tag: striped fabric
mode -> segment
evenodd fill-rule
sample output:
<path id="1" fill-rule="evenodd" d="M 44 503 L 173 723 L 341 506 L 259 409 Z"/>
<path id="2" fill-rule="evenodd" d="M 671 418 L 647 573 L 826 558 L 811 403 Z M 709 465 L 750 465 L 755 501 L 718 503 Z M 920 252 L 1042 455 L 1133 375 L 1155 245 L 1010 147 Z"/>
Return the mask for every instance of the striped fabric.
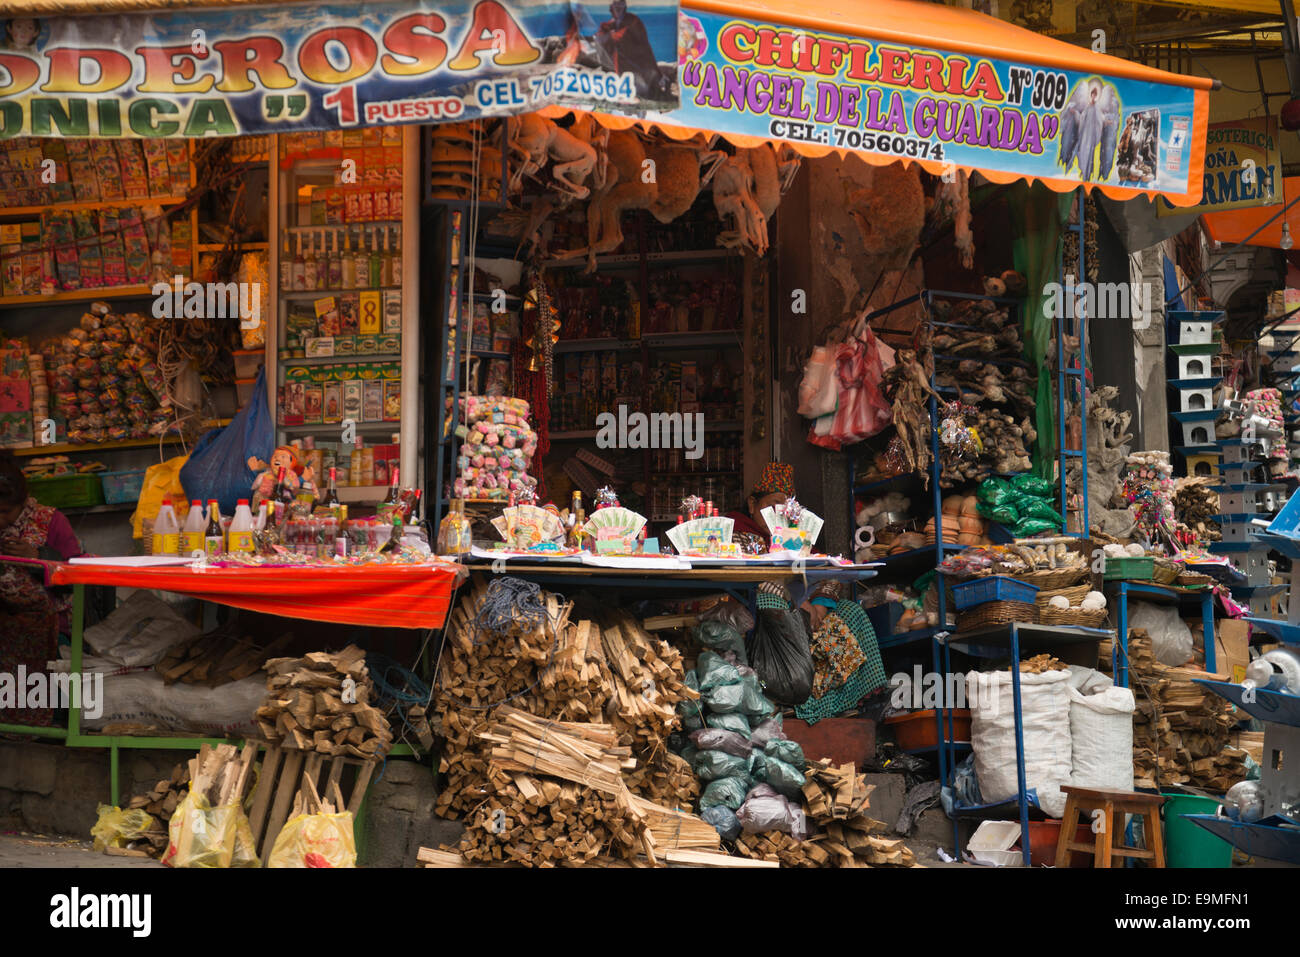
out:
<path id="1" fill-rule="evenodd" d="M 56 585 L 101 585 L 166 590 L 251 611 L 299 619 L 394 628 L 435 628 L 443 626 L 449 613 L 451 594 L 464 567 L 451 562 L 428 565 L 379 565 L 328 567 L 209 568 L 199 573 L 187 566 L 135 568 L 82 564 L 57 566 L 52 577 Z"/>

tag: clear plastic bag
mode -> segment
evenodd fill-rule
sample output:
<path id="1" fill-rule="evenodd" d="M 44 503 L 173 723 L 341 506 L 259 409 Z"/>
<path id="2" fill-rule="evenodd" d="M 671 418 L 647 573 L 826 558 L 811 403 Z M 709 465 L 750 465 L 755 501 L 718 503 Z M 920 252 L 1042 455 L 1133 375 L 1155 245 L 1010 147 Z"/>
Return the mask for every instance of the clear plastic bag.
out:
<path id="1" fill-rule="evenodd" d="M 268 868 L 352 868 L 357 865 L 352 813 L 348 812 L 299 815 L 288 821 L 278 835 L 268 860 Z"/>

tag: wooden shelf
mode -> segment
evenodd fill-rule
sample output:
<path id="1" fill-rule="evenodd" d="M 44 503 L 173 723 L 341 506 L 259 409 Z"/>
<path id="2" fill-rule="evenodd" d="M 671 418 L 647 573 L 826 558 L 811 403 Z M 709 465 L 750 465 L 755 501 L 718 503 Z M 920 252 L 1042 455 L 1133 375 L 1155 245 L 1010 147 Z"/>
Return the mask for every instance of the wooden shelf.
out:
<path id="1" fill-rule="evenodd" d="M 137 503 L 106 504 L 93 506 L 63 508 L 59 510 L 71 516 L 94 514 L 99 514 L 123 512 L 134 512 L 137 507 Z"/>
<path id="2" fill-rule="evenodd" d="M 78 290 L 48 294 L 32 294 L 0 297 L 0 307 L 31 304 L 36 305 L 55 305 L 68 302 L 85 302 L 99 300 L 145 298 L 153 295 L 153 284 L 139 284 L 135 285 Z"/>
<path id="3" fill-rule="evenodd" d="M 374 353 L 372 354 L 354 354 L 297 358 L 285 358 L 277 360 L 280 365 L 320 365 L 378 361 L 397 361 L 401 359 L 401 353 Z"/>
<path id="4" fill-rule="evenodd" d="M 52 204 L 37 206 L 9 207 L 0 208 L 0 217 L 9 218 L 30 215 L 39 215 L 46 212 L 54 212 L 155 205 L 164 206 L 178 205 L 186 201 L 187 197 L 149 197 L 141 198 L 89 201 Z"/>
<path id="5" fill-rule="evenodd" d="M 170 435 L 161 439 L 157 438 L 123 440 L 100 443 L 88 443 L 78 444 L 64 443 L 25 448 L 11 449 L 12 454 L 19 457 L 41 456 L 74 453 L 96 452 L 129 449 L 157 447 L 161 445 L 172 445 L 181 444 L 182 440 L 179 436 Z"/>
<path id="6" fill-rule="evenodd" d="M 269 250 L 269 243 L 264 241 L 262 242 L 236 242 L 230 245 L 234 248 L 242 250 Z M 198 252 L 219 252 L 226 248 L 226 244 L 208 243 L 206 244 L 197 244 L 195 247 Z"/>

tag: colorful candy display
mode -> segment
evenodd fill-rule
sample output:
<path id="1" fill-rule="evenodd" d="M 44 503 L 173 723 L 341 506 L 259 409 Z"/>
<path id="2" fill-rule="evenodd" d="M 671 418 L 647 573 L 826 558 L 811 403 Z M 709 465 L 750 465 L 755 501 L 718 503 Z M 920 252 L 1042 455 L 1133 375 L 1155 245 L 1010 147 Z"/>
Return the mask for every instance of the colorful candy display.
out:
<path id="1" fill-rule="evenodd" d="M 529 405 L 525 400 L 507 397 L 464 395 L 461 400 L 464 424 L 458 466 L 460 474 L 455 483 L 456 498 L 507 501 L 511 493 L 534 487 L 537 483 L 528 473 L 537 445 L 537 437 L 528 423 Z"/>

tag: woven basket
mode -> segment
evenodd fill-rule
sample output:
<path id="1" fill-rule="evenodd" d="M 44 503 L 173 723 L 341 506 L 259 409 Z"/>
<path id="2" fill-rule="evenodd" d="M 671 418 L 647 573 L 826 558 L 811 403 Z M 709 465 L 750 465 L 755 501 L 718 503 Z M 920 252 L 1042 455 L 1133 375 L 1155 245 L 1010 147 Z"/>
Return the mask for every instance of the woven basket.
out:
<path id="1" fill-rule="evenodd" d="M 1028 603 L 1004 601 L 986 602 L 958 615 L 956 627 L 956 632 L 966 632 L 988 627 L 1014 622 L 1031 624 L 1039 621 L 1038 609 L 1035 605 Z"/>
<path id="2" fill-rule="evenodd" d="M 1212 584 L 1214 580 L 1211 576 L 1192 572 L 1181 572 L 1177 578 L 1176 583 L 1183 587 L 1198 587 Z"/>
<path id="3" fill-rule="evenodd" d="M 1035 597 L 1035 604 L 1039 606 L 1040 615 L 1052 598 L 1058 595 L 1065 596 L 1071 605 L 1078 605 L 1092 589 L 1089 583 L 1084 584 L 1053 590 L 1040 590 Z"/>
<path id="4" fill-rule="evenodd" d="M 1077 607 L 1065 609 L 1046 607 L 1039 607 L 1039 623 L 1050 625 L 1075 625 L 1094 628 L 1099 628 L 1108 620 L 1108 609 L 1103 609 L 1096 611 L 1085 611 Z"/>
<path id="5" fill-rule="evenodd" d="M 1153 581 L 1158 584 L 1167 585 L 1173 584 L 1178 580 L 1181 570 L 1179 566 L 1172 563 L 1166 563 L 1158 560 L 1154 563 L 1153 570 Z"/>
<path id="6" fill-rule="evenodd" d="M 1015 576 L 1021 580 L 1038 586 L 1040 590 L 1062 589 L 1080 583 L 1089 577 L 1090 570 L 1086 567 L 1067 569 L 1047 569 L 1023 573 Z"/>

